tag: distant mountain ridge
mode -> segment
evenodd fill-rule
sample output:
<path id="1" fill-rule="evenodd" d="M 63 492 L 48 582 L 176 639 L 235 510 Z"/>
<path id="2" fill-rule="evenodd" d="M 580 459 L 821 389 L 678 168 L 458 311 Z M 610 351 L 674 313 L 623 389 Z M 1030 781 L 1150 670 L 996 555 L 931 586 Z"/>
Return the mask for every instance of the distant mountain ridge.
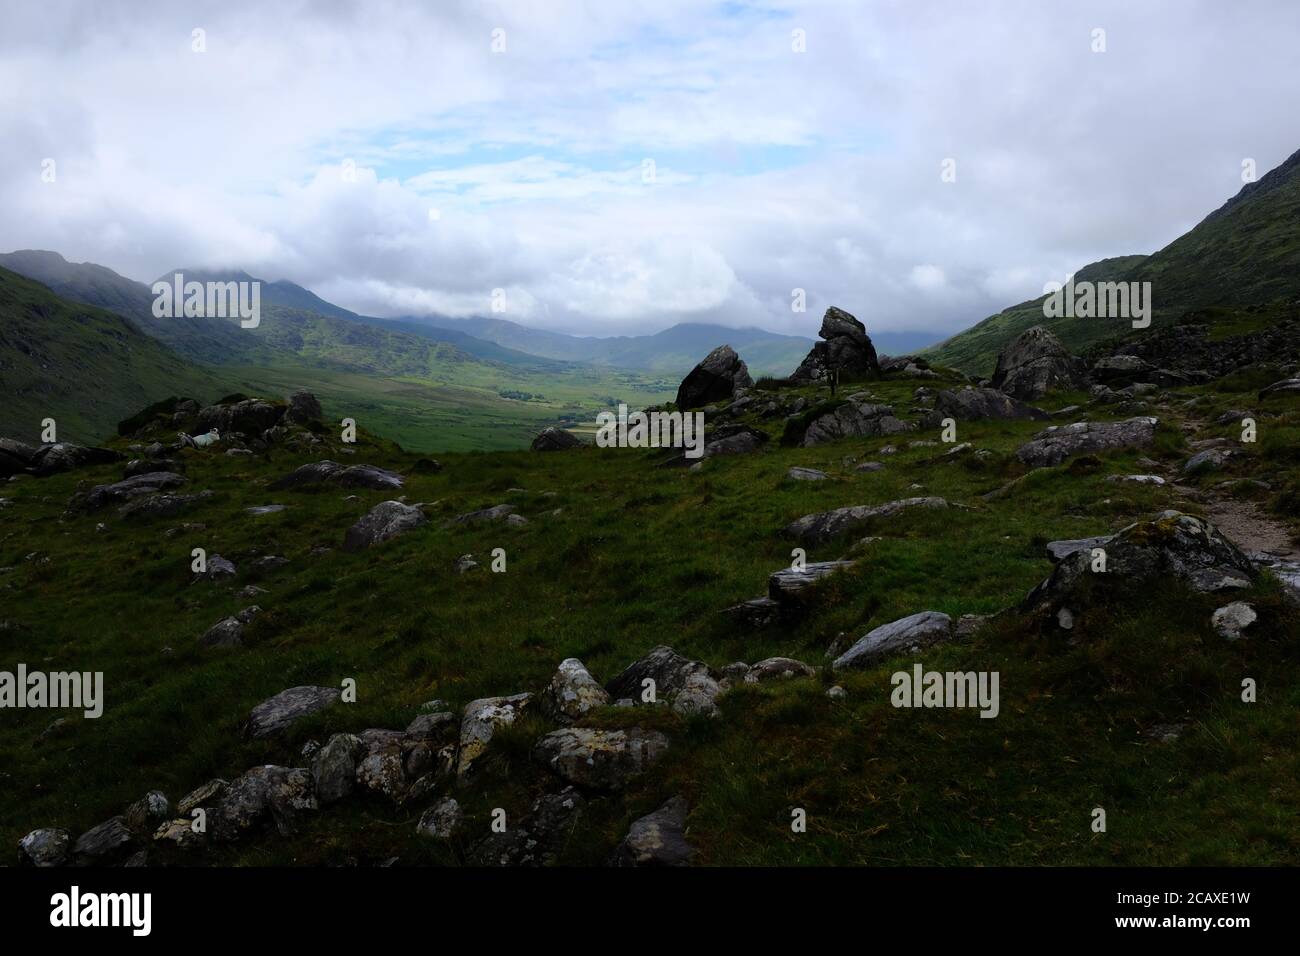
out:
<path id="1" fill-rule="evenodd" d="M 1150 282 L 1157 322 L 1168 321 L 1186 310 L 1225 306 L 1242 307 L 1300 295 L 1300 154 L 1299 150 L 1257 182 L 1249 183 L 1185 234 L 1154 254 L 1116 257 L 1091 264 L 1075 273 L 1075 280 L 1101 281 Z M 1075 352 L 1102 340 L 1132 332 L 1127 320 L 1044 318 L 1041 297 L 1004 310 L 925 352 L 931 360 L 977 375 L 991 375 L 999 351 L 1019 333 L 1039 323 L 1050 329 Z"/>

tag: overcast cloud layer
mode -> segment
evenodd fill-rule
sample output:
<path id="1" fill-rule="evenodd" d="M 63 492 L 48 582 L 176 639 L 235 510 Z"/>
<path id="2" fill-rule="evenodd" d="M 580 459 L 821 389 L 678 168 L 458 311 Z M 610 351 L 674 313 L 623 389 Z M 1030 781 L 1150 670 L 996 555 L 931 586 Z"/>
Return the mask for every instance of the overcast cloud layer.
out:
<path id="1" fill-rule="evenodd" d="M 234 267 L 303 284 L 336 303 L 370 314 L 491 314 L 492 290 L 504 289 L 505 318 L 560 331 L 607 334 L 653 331 L 681 321 L 711 321 L 813 335 L 826 305 L 846 307 L 874 330 L 956 331 L 1100 257 L 1158 250 L 1242 187 L 1242 160 L 1254 159 L 1261 175 L 1300 147 L 1300 70 L 1295 69 L 1300 7 L 1294 0 L 1057 2 L 698 3 L 543 0 L 504 3 L 0 2 L 0 250 L 47 248 L 147 281 L 177 266 Z M 806 289 L 807 312 L 791 311 L 793 289 Z M 944 159 L 955 160 L 956 182 L 942 180 Z M 55 182 L 41 180 L 45 159 L 55 160 Z M 1093 52 L 1095 28 L 1105 30 L 1105 53 Z M 207 52 L 193 52 L 195 29 L 202 29 Z"/>

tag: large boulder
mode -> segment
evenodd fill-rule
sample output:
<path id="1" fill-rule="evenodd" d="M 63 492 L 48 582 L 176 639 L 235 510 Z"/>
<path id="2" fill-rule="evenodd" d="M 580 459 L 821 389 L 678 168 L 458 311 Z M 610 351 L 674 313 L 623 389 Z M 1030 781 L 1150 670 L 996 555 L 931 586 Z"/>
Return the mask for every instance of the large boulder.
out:
<path id="1" fill-rule="evenodd" d="M 879 376 L 880 370 L 877 354 L 863 324 L 848 312 L 832 306 L 825 312 L 819 334 L 824 341 L 816 343 L 790 378 L 796 382 L 820 381 L 837 372 L 848 378 L 861 378 Z"/>
<path id="2" fill-rule="evenodd" d="M 941 509 L 949 507 L 948 501 L 940 497 L 927 496 L 896 500 L 878 505 L 851 506 L 831 511 L 804 515 L 784 528 L 784 534 L 806 544 L 820 544 L 838 536 L 856 530 L 878 519 L 893 517 L 911 509 Z"/>
<path id="3" fill-rule="evenodd" d="M 1035 326 L 1018 335 L 999 355 L 992 380 L 993 387 L 1016 399 L 1032 401 L 1042 398 L 1048 391 L 1059 389 L 1074 389 L 1085 386 L 1087 379 L 1085 362 L 1071 354 L 1054 334 L 1041 326 Z"/>
<path id="4" fill-rule="evenodd" d="M 873 437 L 897 434 L 912 430 L 914 426 L 895 417 L 893 406 L 863 402 L 849 401 L 812 420 L 805 431 L 801 445 L 809 447 L 849 437 Z"/>
<path id="5" fill-rule="evenodd" d="M 1016 456 L 1021 462 L 1032 468 L 1056 465 L 1072 456 L 1119 448 L 1136 447 L 1150 447 L 1154 441 L 1158 421 L 1155 417 L 1142 416 L 1116 422 L 1078 422 L 1064 426 L 1052 426 L 1039 433 L 1031 440 L 1017 449 Z"/>
<path id="6" fill-rule="evenodd" d="M 26 471 L 32 464 L 36 454 L 36 448 L 18 440 L 0 437 L 0 479 L 5 479 L 13 475 Z"/>
<path id="7" fill-rule="evenodd" d="M 623 789 L 631 778 L 645 771 L 665 754 L 669 746 L 668 738 L 661 732 L 633 727 L 621 730 L 606 730 L 591 728 L 567 728 L 551 732 L 538 740 L 534 752 L 539 761 L 569 783 L 589 789 L 615 791 Z"/>
<path id="8" fill-rule="evenodd" d="M 946 418 L 964 421 L 988 419 L 1028 419 L 1047 420 L 1051 416 L 1042 409 L 1027 404 L 996 389 L 969 386 L 960 389 L 939 391 L 935 398 L 934 408 L 922 420 L 927 427 L 936 427 Z"/>
<path id="9" fill-rule="evenodd" d="M 715 700 L 722 689 L 706 664 L 680 656 L 670 647 L 660 645 L 654 648 L 644 657 L 632 664 L 608 683 L 605 688 L 614 700 L 630 699 L 637 704 L 643 703 L 646 691 L 653 685 L 655 702 L 667 701 L 677 713 L 690 714 L 700 713 L 712 715 L 717 712 Z"/>
<path id="10" fill-rule="evenodd" d="M 1063 556 L 1048 578 L 1033 589 L 1022 604 L 1024 610 L 1053 615 L 1068 627 L 1076 614 L 1094 605 L 1112 605 L 1121 591 L 1135 597 L 1154 586 L 1173 580 L 1197 592 L 1211 592 L 1248 587 L 1258 573 L 1251 561 L 1212 524 L 1197 517 L 1169 510 L 1150 520 L 1135 522 L 1095 546 L 1105 551 L 1105 571 L 1097 570 L 1092 548 L 1081 548 Z"/>
<path id="11" fill-rule="evenodd" d="M 856 642 L 833 662 L 833 668 L 837 670 L 869 666 L 883 657 L 899 651 L 920 649 L 949 639 L 954 633 L 954 621 L 946 614 L 933 611 L 924 611 L 874 628 Z"/>
<path id="12" fill-rule="evenodd" d="M 611 860 L 611 865 L 623 867 L 633 866 L 656 867 L 689 865 L 697 852 L 686 840 L 684 831 L 689 807 L 685 797 L 675 796 L 655 811 L 633 822 L 626 836 L 616 849 Z"/>
<path id="13" fill-rule="evenodd" d="M 675 404 L 681 410 L 692 409 L 732 398 L 737 388 L 749 388 L 754 384 L 745 364 L 730 345 L 722 345 L 710 352 L 683 380 L 679 386 Z"/>
<path id="14" fill-rule="evenodd" d="M 353 789 L 357 770 L 357 762 L 364 750 L 360 739 L 354 734 L 342 733 L 333 735 L 326 744 L 313 755 L 311 770 L 314 778 L 317 798 L 322 805 L 333 803 L 350 795 Z"/>
<path id="15" fill-rule="evenodd" d="M 806 563 L 801 569 L 785 568 L 771 574 L 768 580 L 768 597 L 774 601 L 789 607 L 802 607 L 809 604 L 816 589 L 815 585 L 830 576 L 853 566 L 854 562 L 845 560 Z"/>
<path id="16" fill-rule="evenodd" d="M 548 426 L 538 433 L 533 440 L 530 447 L 534 451 L 558 451 L 584 447 L 584 442 L 567 430 L 553 426 Z"/>
<path id="17" fill-rule="evenodd" d="M 281 834 L 286 836 L 294 834 L 302 814 L 319 809 L 311 771 L 302 768 L 268 765 L 252 768 L 225 787 L 209 822 L 214 839 L 226 842 L 235 840 L 270 820 Z"/>
<path id="18" fill-rule="evenodd" d="M 392 539 L 408 531 L 426 524 L 428 519 L 419 508 L 394 500 L 379 503 L 346 532 L 342 550 L 348 552 L 358 552 Z"/>
<path id="19" fill-rule="evenodd" d="M 260 739 L 281 735 L 297 720 L 315 713 L 337 702 L 342 695 L 337 688 L 314 686 L 297 686 L 283 691 L 253 708 L 244 728 L 245 735 L 254 739 Z"/>

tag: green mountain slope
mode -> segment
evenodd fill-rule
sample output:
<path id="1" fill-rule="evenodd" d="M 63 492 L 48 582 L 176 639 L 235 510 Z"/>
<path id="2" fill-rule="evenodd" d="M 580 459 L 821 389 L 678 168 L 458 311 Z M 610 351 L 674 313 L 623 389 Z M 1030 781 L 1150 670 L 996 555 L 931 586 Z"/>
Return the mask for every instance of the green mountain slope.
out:
<path id="1" fill-rule="evenodd" d="M 1123 256 L 1098 262 L 1076 272 L 1076 279 L 1150 282 L 1156 322 L 1169 319 L 1186 310 L 1220 306 L 1242 306 L 1300 295 L 1300 150 L 1255 183 L 1245 185 L 1239 193 L 1181 237 L 1151 256 Z M 1077 351 L 1097 341 L 1133 331 L 1126 321 L 1043 317 L 1043 297 L 1008 308 L 926 352 L 934 361 L 980 375 L 991 374 L 999 350 L 1021 331 L 1038 323 L 1048 327 L 1068 346 Z"/>
<path id="2" fill-rule="evenodd" d="M 48 416 L 57 420 L 57 438 L 84 443 L 97 443 L 112 434 L 118 421 L 152 403 L 172 395 L 185 395 L 208 401 L 219 397 L 223 387 L 211 372 L 193 366 L 113 312 L 67 301 L 39 283 L 0 267 L 0 394 L 0 434 L 31 442 L 39 440 L 41 421 Z"/>

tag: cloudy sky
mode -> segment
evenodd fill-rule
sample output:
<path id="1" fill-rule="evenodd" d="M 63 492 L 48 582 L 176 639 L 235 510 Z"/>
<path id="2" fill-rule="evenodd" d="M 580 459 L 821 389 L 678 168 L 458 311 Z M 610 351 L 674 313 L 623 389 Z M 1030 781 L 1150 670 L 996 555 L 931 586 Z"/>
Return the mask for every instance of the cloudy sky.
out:
<path id="1" fill-rule="evenodd" d="M 79 2 L 0 0 L 0 250 L 47 248 L 147 281 L 178 266 L 237 267 L 268 279 L 291 278 L 335 302 L 370 314 L 490 314 L 494 289 L 509 319 L 560 331 L 607 334 L 653 331 L 681 321 L 711 321 L 813 335 L 826 305 L 847 307 L 873 330 L 954 332 L 1100 257 L 1159 249 L 1240 189 L 1245 159 L 1264 173 L 1300 147 L 1300 70 L 1295 69 L 1300 7 L 1294 0 L 1154 0 L 1066 4 L 1039 0 L 741 3 L 520 0 L 516 2 Z M 807 312 L 792 311 L 793 289 L 805 289 Z"/>

